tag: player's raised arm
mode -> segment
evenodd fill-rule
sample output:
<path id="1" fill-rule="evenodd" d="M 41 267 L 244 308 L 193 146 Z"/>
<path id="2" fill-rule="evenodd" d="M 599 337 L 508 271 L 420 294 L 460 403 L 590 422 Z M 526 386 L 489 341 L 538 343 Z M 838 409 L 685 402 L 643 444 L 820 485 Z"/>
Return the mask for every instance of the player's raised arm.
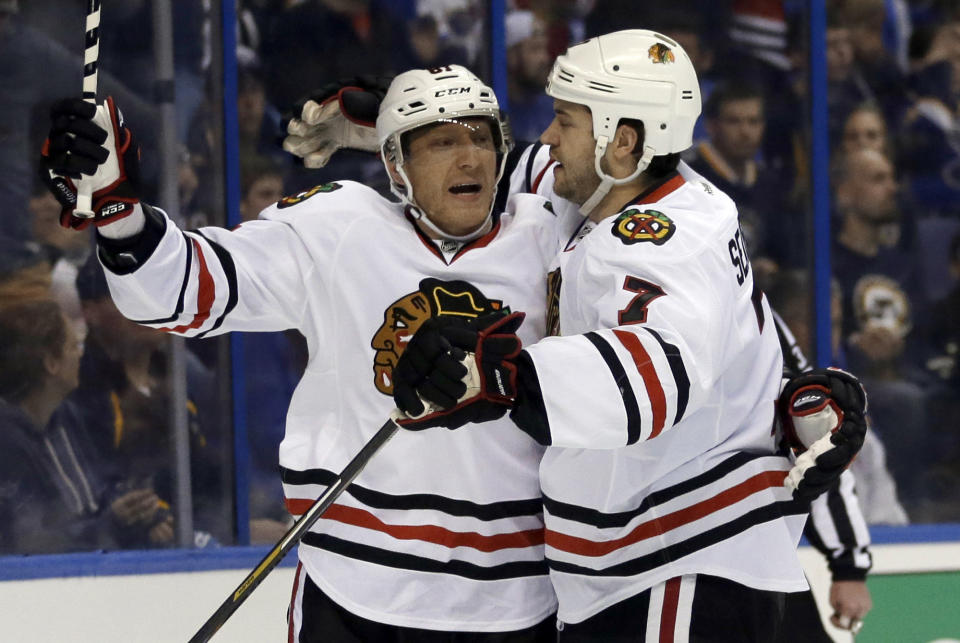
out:
<path id="1" fill-rule="evenodd" d="M 183 232 L 160 210 L 139 200 L 139 149 L 134 134 L 111 97 L 98 107 L 76 98 L 57 101 L 51 109 L 51 127 L 42 151 L 41 170 L 44 180 L 62 206 L 61 226 L 82 231 L 92 224 L 97 230 L 98 257 L 103 265 L 115 303 L 127 317 L 146 325 L 189 336 L 232 330 L 279 330 L 292 327 L 303 313 L 304 301 L 298 294 L 305 275 L 304 249 L 289 226 L 278 223 L 255 222 L 232 232 L 217 227 Z M 93 217 L 84 219 L 75 215 L 78 188 L 86 184 L 91 188 Z M 240 299 L 240 283 L 246 296 Z M 270 271 L 257 267 L 270 264 Z"/>

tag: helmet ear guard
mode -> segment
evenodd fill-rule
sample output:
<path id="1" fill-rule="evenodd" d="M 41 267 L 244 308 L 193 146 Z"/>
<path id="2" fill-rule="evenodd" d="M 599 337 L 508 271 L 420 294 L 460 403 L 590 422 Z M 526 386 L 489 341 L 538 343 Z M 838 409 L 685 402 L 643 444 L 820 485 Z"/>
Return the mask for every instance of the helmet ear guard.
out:
<path id="1" fill-rule="evenodd" d="M 436 234 L 445 239 L 463 241 L 474 238 L 490 225 L 496 190 L 491 201 L 491 209 L 484 223 L 473 233 L 460 237 L 454 236 L 439 229 L 420 208 L 416 201 L 412 185 L 404 169 L 404 135 L 422 127 L 446 121 L 455 122 L 462 118 L 483 117 L 489 120 L 494 137 L 497 156 L 497 183 L 503 176 L 507 154 L 513 146 L 511 131 L 502 114 L 494 92 L 470 71 L 459 65 L 449 65 L 437 68 L 412 70 L 398 75 L 391 84 L 381 104 L 376 127 L 383 162 L 391 179 L 391 190 L 400 200 L 413 208 L 413 214 Z M 390 171 L 392 163 L 403 183 L 398 183 Z"/>
<path id="2" fill-rule="evenodd" d="M 648 167 L 653 157 L 680 152 L 692 146 L 694 124 L 701 113 L 701 95 L 695 71 L 689 57 L 680 45 L 668 37 L 652 31 L 635 29 L 620 31 L 590 39 L 570 48 L 556 60 L 548 79 L 546 93 L 554 98 L 584 105 L 591 110 L 594 137 L 597 141 L 594 167 L 602 183 L 580 208 L 586 216 L 597 206 L 613 185 L 623 184 L 633 180 Z M 634 173 L 618 180 L 602 171 L 600 160 L 622 119 L 640 120 L 644 126 L 643 152 Z"/>

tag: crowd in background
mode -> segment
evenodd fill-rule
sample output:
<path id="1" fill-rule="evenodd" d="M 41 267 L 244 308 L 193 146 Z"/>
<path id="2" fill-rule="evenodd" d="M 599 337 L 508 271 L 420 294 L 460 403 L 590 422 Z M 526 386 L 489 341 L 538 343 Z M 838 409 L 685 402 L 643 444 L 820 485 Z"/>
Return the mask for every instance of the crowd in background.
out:
<path id="1" fill-rule="evenodd" d="M 960 132 L 960 8 L 946 0 L 828 0 L 826 48 L 829 118 L 833 304 L 832 363 L 859 374 L 870 396 L 871 435 L 854 468 L 865 515 L 873 524 L 960 521 Z M 53 99 L 80 91 L 84 1 L 66 0 L 34 3 L 0 0 L 0 168 L 5 169 L 0 200 L 0 554 L 174 546 L 166 335 L 125 321 L 112 304 L 89 235 L 59 228 L 59 205 L 36 178 L 36 163 Z M 542 91 L 553 59 L 569 45 L 597 34 L 631 27 L 654 28 L 677 40 L 690 55 L 700 77 L 704 108 L 686 163 L 736 200 L 757 279 L 808 355 L 812 353 L 810 220 L 809 40 L 806 3 L 796 0 L 739 0 L 638 3 L 627 0 L 511 0 L 505 19 L 509 117 L 516 140 L 532 142 L 553 118 L 553 104 Z M 480 0 L 240 0 L 237 15 L 240 218 L 247 222 L 277 199 L 331 179 L 353 178 L 388 193 L 381 162 L 370 155 L 344 150 L 324 169 L 307 171 L 279 148 L 283 112 L 311 89 L 358 74 L 391 75 L 410 68 L 459 63 L 490 79 L 488 6 Z M 218 3 L 174 0 L 176 126 L 179 145 L 179 210 L 188 227 L 225 224 Z M 228 352 L 222 340 L 187 341 L 187 389 L 196 544 L 234 543 L 233 469 Z M 250 470 L 250 530 L 252 542 L 273 542 L 287 525 L 276 461 L 287 404 L 306 362 L 304 338 L 292 332 L 243 335 Z M 143 144 L 142 197 L 154 200 L 158 173 L 152 2 L 132 0 L 105 8 L 101 33 L 101 95 L 113 94 Z"/>

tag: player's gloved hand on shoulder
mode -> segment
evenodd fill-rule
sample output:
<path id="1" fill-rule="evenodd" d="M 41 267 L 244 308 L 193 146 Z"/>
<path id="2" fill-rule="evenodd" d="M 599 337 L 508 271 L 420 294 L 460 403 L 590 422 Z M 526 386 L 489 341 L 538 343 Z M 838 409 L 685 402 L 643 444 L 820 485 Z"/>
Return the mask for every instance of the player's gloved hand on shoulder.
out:
<path id="1" fill-rule="evenodd" d="M 867 402 L 866 394 L 858 379 L 848 372 L 833 367 L 804 373 L 788 381 L 780 396 L 778 405 L 785 438 L 798 457 L 785 482 L 797 499 L 812 500 L 833 486 L 858 453 L 863 444 L 867 428 L 866 418 Z"/>
<path id="2" fill-rule="evenodd" d="M 112 98 L 108 97 L 103 105 L 95 106 L 79 98 L 62 99 L 53 104 L 51 111 L 51 127 L 41 153 L 41 177 L 62 206 L 60 223 L 65 228 L 83 229 L 92 223 L 99 227 L 128 216 L 139 201 L 139 159 L 140 149 Z M 75 214 L 78 187 L 85 184 L 91 185 L 93 218 L 82 218 Z"/>
<path id="3" fill-rule="evenodd" d="M 309 168 L 324 167 L 338 149 L 345 148 L 376 153 L 379 148 L 375 125 L 380 104 L 389 86 L 391 79 L 377 76 L 358 76 L 327 84 L 297 101 L 285 119 L 287 136 L 283 139 L 283 149 L 303 159 L 304 165 Z"/>
<path id="4" fill-rule="evenodd" d="M 521 351 L 522 343 L 516 333 L 524 318 L 525 314 L 496 312 L 468 321 L 450 317 L 434 317 L 422 324 L 402 355 L 394 371 L 394 399 L 398 408 L 408 416 L 398 422 L 407 429 L 417 430 L 438 426 L 454 429 L 471 422 L 484 422 L 502 417 L 515 400 L 517 369 L 514 361 Z"/>

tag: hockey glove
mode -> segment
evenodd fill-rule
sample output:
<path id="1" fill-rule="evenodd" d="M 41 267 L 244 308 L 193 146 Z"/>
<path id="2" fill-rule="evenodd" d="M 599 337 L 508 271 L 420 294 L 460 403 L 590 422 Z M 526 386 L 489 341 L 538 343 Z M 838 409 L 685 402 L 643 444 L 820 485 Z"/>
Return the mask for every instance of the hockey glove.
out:
<path id="1" fill-rule="evenodd" d="M 866 419 L 867 397 L 857 377 L 840 369 L 829 368 L 810 371 L 788 381 L 781 394 L 778 405 L 785 438 L 798 457 L 785 482 L 785 486 L 793 490 L 794 498 L 812 500 L 833 486 L 858 453 L 863 444 L 867 428 Z"/>
<path id="2" fill-rule="evenodd" d="M 140 149 L 112 98 L 108 97 L 103 105 L 95 106 L 78 98 L 60 99 L 51 108 L 51 128 L 41 153 L 41 177 L 62 206 L 60 222 L 64 228 L 85 229 L 91 222 L 98 227 L 129 216 L 138 201 Z M 75 215 L 78 184 L 91 183 L 93 218 L 80 218 Z"/>
<path id="3" fill-rule="evenodd" d="M 309 168 L 317 168 L 325 166 L 337 149 L 346 148 L 369 152 L 377 152 L 379 148 L 375 125 L 380 104 L 390 83 L 388 78 L 369 76 L 361 76 L 326 85 L 298 101 L 287 118 L 286 129 L 287 135 L 283 141 L 283 149 L 303 159 L 304 165 Z"/>
<path id="4" fill-rule="evenodd" d="M 408 416 L 398 423 L 409 429 L 418 430 L 439 426 L 455 429 L 471 422 L 484 422 L 502 417 L 515 400 L 517 370 L 514 361 L 523 346 L 516 332 L 525 317 L 523 313 L 508 314 L 498 311 L 470 321 L 440 317 L 430 319 L 421 326 L 403 353 L 395 370 L 394 397 L 397 407 Z"/>

